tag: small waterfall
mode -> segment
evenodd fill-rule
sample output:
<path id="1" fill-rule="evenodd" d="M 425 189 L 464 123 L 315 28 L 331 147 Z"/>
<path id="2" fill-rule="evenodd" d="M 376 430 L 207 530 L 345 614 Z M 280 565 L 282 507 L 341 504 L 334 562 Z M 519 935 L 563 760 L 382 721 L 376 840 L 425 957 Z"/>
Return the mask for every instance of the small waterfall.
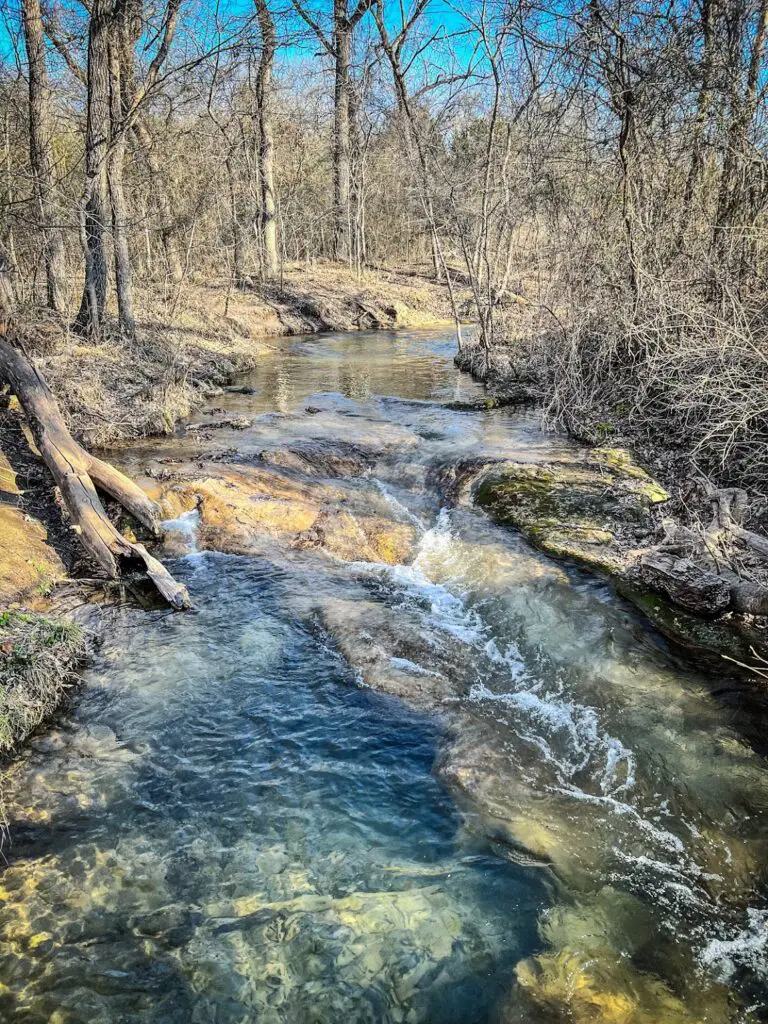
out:
<path id="1" fill-rule="evenodd" d="M 200 523 L 200 514 L 197 508 L 183 513 L 176 518 L 162 521 L 160 525 L 166 534 L 172 535 L 174 541 L 183 549 L 183 553 L 187 555 L 193 555 L 198 553 L 198 534 Z"/>

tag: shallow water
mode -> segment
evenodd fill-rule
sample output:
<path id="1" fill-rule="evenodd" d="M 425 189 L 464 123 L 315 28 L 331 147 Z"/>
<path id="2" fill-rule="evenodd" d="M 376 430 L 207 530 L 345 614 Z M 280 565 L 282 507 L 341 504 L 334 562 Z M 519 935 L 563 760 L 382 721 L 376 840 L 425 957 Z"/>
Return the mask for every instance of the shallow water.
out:
<path id="1" fill-rule="evenodd" d="M 438 332 L 325 336 L 280 342 L 244 382 L 256 394 L 221 396 L 212 406 L 257 418 L 248 430 L 195 431 L 124 450 L 122 460 L 136 474 L 153 461 L 218 451 L 246 461 L 287 447 L 315 453 L 343 443 L 378 453 L 368 473 L 342 482 L 345 502 L 415 528 L 416 547 L 403 565 L 333 559 L 268 543 L 248 558 L 197 550 L 194 512 L 169 525 L 185 551 L 171 566 L 194 595 L 196 613 L 181 616 L 128 608 L 109 614 L 106 642 L 58 728 L 35 741 L 9 780 L 9 831 L 0 911 L 0 1015 L 9 1021 L 392 1022 L 707 1021 L 768 1019 L 765 875 L 768 831 L 768 769 L 759 748 L 761 706 L 728 680 L 701 677 L 686 666 L 605 585 L 542 556 L 461 501 L 449 506 L 437 481 L 462 457 L 567 455 L 570 443 L 541 431 L 534 413 L 459 411 L 446 404 L 482 398 L 482 389 L 452 367 L 453 339 Z M 402 678 L 406 701 L 374 690 Z M 212 409 L 196 418 L 203 425 L 223 416 Z M 429 700 L 406 691 L 421 679 Z"/>

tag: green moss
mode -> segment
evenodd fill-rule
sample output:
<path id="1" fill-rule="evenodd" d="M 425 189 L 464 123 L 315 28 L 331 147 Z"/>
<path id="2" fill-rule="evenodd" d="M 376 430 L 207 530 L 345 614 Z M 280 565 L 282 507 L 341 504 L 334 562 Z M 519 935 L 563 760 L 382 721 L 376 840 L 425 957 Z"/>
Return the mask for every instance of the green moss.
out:
<path id="1" fill-rule="evenodd" d="M 609 468 L 620 477 L 628 478 L 635 484 L 640 486 L 633 486 L 633 491 L 642 495 L 654 504 L 669 500 L 669 493 L 644 470 L 634 462 L 630 454 L 625 449 L 601 447 L 590 450 L 589 460 L 599 466 Z"/>
<path id="2" fill-rule="evenodd" d="M 516 527 L 534 544 L 552 556 L 573 559 L 595 571 L 616 575 L 627 567 L 627 558 L 615 535 L 623 526 L 631 531 L 646 526 L 649 506 L 668 499 L 667 494 L 622 448 L 593 448 L 575 461 L 554 463 L 546 467 L 508 463 L 480 481 L 475 491 L 475 500 L 498 524 Z"/>
<path id="3" fill-rule="evenodd" d="M 72 621 L 54 619 L 41 615 L 4 610 L 0 615 L 0 752 L 6 752 L 27 737 L 56 707 L 71 681 L 75 667 L 85 654 L 87 643 L 84 631 Z"/>
<path id="4" fill-rule="evenodd" d="M 659 632 L 685 651 L 706 655 L 722 664 L 721 657 L 726 656 L 748 663 L 755 661 L 751 649 L 753 641 L 746 635 L 729 619 L 711 621 L 701 618 L 675 605 L 657 593 L 645 591 L 625 580 L 617 582 L 617 591 L 639 609 Z"/>
<path id="5" fill-rule="evenodd" d="M 619 506 L 615 498 L 606 492 L 605 480 L 582 466 L 563 465 L 553 469 L 508 464 L 501 473 L 484 478 L 475 490 L 475 500 L 499 524 L 517 528 L 536 546 L 554 557 L 575 560 L 593 570 L 612 574 L 622 569 L 622 563 L 612 531 L 605 524 L 629 520 L 633 525 L 642 519 L 644 512 L 641 504 Z"/>

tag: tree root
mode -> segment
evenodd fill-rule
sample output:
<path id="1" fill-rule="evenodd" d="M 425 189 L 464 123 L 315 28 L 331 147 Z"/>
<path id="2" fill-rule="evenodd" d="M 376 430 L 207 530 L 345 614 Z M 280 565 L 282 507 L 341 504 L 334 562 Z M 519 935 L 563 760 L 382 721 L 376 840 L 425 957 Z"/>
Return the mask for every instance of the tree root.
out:
<path id="1" fill-rule="evenodd" d="M 141 562 L 147 574 L 165 600 L 176 609 L 189 608 L 191 604 L 186 587 L 175 581 L 166 568 L 140 544 L 128 541 L 110 521 L 96 491 L 96 485 L 117 500 L 132 516 L 155 535 L 159 535 L 159 509 L 136 484 L 109 464 L 89 454 L 72 438 L 45 378 L 26 356 L 5 337 L 0 336 L 0 380 L 7 381 L 23 409 L 39 451 L 60 490 L 76 532 L 87 551 L 111 578 L 118 578 L 122 567 Z"/>
<path id="2" fill-rule="evenodd" d="M 637 576 L 652 587 L 665 593 L 675 602 L 694 611 L 697 603 L 709 614 L 718 614 L 724 610 L 722 592 L 716 600 L 711 600 L 717 589 L 714 585 L 716 581 L 729 591 L 729 606 L 732 611 L 759 616 L 768 616 L 768 587 L 741 578 L 731 567 L 734 541 L 740 542 L 760 557 L 768 558 L 768 539 L 743 527 L 741 522 L 747 507 L 747 493 L 737 488 L 717 489 L 705 480 L 705 488 L 713 509 L 713 519 L 708 529 L 697 531 L 680 525 L 668 530 L 664 541 L 640 560 Z M 697 559 L 700 565 L 694 574 L 692 559 Z"/>

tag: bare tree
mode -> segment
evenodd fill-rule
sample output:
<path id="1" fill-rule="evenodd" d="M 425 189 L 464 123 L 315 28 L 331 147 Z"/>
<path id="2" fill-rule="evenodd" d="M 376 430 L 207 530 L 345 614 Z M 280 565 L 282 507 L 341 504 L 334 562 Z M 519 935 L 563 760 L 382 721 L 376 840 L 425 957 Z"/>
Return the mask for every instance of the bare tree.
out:
<path id="1" fill-rule="evenodd" d="M 81 231 L 85 255 L 85 282 L 79 311 L 74 324 L 75 330 L 97 338 L 101 336 L 108 286 L 108 266 L 106 248 L 106 240 L 109 227 L 109 196 L 107 178 L 107 161 L 111 136 L 110 79 L 110 63 L 109 40 L 112 14 L 110 0 L 92 0 L 88 27 L 87 110 L 85 141 L 85 180 L 83 196 Z"/>
<path id="2" fill-rule="evenodd" d="M 400 25 L 395 35 L 391 36 L 386 23 L 382 0 L 378 0 L 373 10 L 383 49 L 391 69 L 398 107 L 405 127 L 407 144 L 417 167 L 420 199 L 429 228 L 432 248 L 436 262 L 447 285 L 454 318 L 458 348 L 462 346 L 461 322 L 453 283 L 449 271 L 443 241 L 436 216 L 433 187 L 434 177 L 422 132 L 419 111 L 410 95 L 407 80 L 407 68 L 412 61 L 405 61 L 405 48 L 411 34 L 428 7 L 429 0 L 417 0 L 407 13 L 402 7 Z"/>
<path id="3" fill-rule="evenodd" d="M 277 227 L 276 214 L 277 208 L 274 175 L 274 143 L 272 123 L 272 81 L 277 42 L 275 23 L 267 0 L 254 0 L 257 14 L 261 38 L 261 48 L 256 78 L 256 99 L 259 130 L 259 174 L 261 190 L 261 230 L 264 253 L 264 274 L 269 279 L 276 278 L 278 270 Z"/>
<path id="4" fill-rule="evenodd" d="M 55 165 L 52 148 L 54 134 L 50 84 L 47 72 L 42 14 L 39 0 L 23 0 L 22 12 L 28 67 L 29 109 L 29 153 L 40 226 L 43 235 L 48 306 L 59 312 L 64 312 L 66 291 L 64 239 L 60 223 L 60 215 L 55 198 Z"/>
<path id="5" fill-rule="evenodd" d="M 334 252 L 337 259 L 347 261 L 351 260 L 350 228 L 351 164 L 352 154 L 351 143 L 353 131 L 351 124 L 352 110 L 351 55 L 353 35 L 355 28 L 372 5 L 373 0 L 359 0 L 350 13 L 348 0 L 333 0 L 331 35 L 327 34 L 302 0 L 293 0 L 296 10 L 312 30 L 334 64 L 333 186 L 334 206 Z"/>

